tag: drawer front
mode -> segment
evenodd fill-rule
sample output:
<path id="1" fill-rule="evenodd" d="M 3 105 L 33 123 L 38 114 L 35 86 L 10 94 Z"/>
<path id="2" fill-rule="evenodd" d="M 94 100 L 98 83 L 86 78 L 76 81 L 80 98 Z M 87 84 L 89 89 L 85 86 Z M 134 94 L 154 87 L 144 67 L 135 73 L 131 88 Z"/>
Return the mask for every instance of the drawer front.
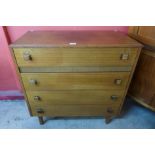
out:
<path id="1" fill-rule="evenodd" d="M 91 90 L 93 91 L 87 90 L 73 90 L 68 91 L 26 91 L 30 104 L 38 105 L 42 106 L 42 105 L 46 106 L 57 105 L 99 105 L 97 104 L 104 105 L 120 105 L 120 102 L 121 104 L 124 93 L 123 89 L 118 91 L 116 90 L 109 91 L 105 90 L 95 90 L 97 91 Z"/>
<path id="2" fill-rule="evenodd" d="M 18 66 L 21 67 L 66 67 L 70 66 L 71 67 L 75 67 L 80 66 L 89 67 L 94 66 L 92 67 L 99 66 L 119 66 L 132 65 L 134 62 L 135 58 L 137 54 L 137 48 L 14 48 L 14 52 Z"/>
<path id="3" fill-rule="evenodd" d="M 23 73 L 21 74 L 23 83 L 26 90 L 42 90 L 40 91 L 49 90 L 81 90 L 85 89 L 89 90 L 100 89 L 123 89 L 125 88 L 129 78 L 130 72 L 106 72 L 102 73 Z"/>
<path id="4" fill-rule="evenodd" d="M 108 105 L 110 106 L 100 105 L 52 105 L 48 107 L 46 106 L 41 106 L 31 105 L 32 115 L 35 116 L 60 116 L 58 117 L 65 116 L 70 116 L 68 117 L 75 116 L 110 116 L 116 116 L 119 109 L 119 107 L 118 106 Z"/>

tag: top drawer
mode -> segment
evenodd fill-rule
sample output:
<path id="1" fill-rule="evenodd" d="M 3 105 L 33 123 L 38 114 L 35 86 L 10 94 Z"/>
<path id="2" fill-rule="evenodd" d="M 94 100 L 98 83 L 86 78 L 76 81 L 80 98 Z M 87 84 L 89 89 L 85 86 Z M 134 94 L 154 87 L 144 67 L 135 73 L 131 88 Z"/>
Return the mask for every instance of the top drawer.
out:
<path id="1" fill-rule="evenodd" d="M 119 66 L 132 65 L 134 62 L 135 58 L 137 54 L 137 48 L 76 48 L 70 47 L 72 48 L 13 48 L 14 52 L 17 63 L 19 67 L 62 67 L 73 66 L 71 67 L 82 66 L 88 67 L 95 66 Z"/>

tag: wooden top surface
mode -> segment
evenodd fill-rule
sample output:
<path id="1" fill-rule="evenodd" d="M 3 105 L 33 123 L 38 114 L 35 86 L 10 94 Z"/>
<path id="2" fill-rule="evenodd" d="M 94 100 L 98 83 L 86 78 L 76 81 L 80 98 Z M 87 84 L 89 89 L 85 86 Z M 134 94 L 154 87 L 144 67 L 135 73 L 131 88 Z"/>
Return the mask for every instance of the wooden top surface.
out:
<path id="1" fill-rule="evenodd" d="M 125 34 L 121 32 L 107 31 L 29 31 L 16 41 L 12 44 L 11 43 L 10 47 L 75 47 L 73 46 L 78 47 L 142 47 L 142 44 L 139 43 L 133 39 L 129 37 Z"/>

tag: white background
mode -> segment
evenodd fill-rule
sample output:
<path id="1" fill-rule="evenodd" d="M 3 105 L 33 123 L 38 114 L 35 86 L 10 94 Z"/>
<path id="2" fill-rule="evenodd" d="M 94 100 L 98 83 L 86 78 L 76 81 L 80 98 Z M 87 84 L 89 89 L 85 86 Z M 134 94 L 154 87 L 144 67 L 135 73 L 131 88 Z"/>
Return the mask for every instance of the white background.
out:
<path id="1" fill-rule="evenodd" d="M 31 154 L 36 155 L 90 155 L 111 155 L 115 154 L 122 155 L 154 155 L 155 134 L 153 130 L 111 130 L 102 129 L 90 130 L 92 129 L 84 130 L 76 130 L 67 129 L 51 130 L 47 129 L 41 130 L 36 130 L 0 130 L 0 151 L 2 155 L 27 155 Z"/>
<path id="2" fill-rule="evenodd" d="M 85 26 L 89 25 L 94 26 L 118 26 L 120 25 L 125 26 L 134 25 L 132 26 L 141 25 L 154 25 L 155 21 L 155 15 L 154 8 L 155 10 L 154 0 L 0 0 L 0 25 L 6 25 L 13 26 L 17 25 L 21 26 L 21 25 L 25 26 L 29 25 L 40 26 L 81 26 L 85 25 Z"/>

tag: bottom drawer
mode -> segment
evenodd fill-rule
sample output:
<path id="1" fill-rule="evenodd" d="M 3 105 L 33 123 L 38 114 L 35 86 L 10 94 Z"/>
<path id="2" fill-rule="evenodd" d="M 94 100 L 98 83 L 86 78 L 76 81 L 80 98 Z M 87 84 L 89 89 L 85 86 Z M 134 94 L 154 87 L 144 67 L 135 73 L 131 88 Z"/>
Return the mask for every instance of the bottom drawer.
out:
<path id="1" fill-rule="evenodd" d="M 107 105 L 109 106 L 103 105 L 57 105 L 43 106 L 39 106 L 31 105 L 32 115 L 35 116 L 60 116 L 58 117 L 65 116 L 110 116 L 116 116 L 119 109 L 119 106 Z"/>

